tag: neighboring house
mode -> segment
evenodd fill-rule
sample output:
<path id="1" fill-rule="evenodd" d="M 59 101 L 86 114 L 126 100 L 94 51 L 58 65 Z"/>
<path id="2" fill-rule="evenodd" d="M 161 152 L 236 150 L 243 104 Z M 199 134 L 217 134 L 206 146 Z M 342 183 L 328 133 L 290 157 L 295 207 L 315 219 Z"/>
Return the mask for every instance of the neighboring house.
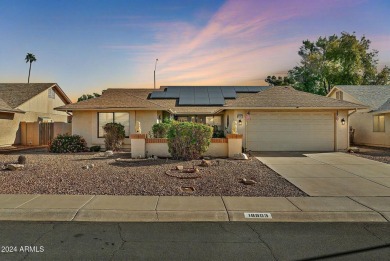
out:
<path id="1" fill-rule="evenodd" d="M 327 96 L 333 98 L 340 100 L 361 104 L 369 108 L 351 113 L 349 125 L 354 131 L 353 136 L 353 143 L 359 145 L 368 145 L 375 146 L 390 147 L 390 85 L 374 86 L 367 85 L 361 86 L 346 86 L 334 86 Z"/>
<path id="2" fill-rule="evenodd" d="M 21 122 L 62 122 L 66 123 L 69 115 L 65 112 L 57 111 L 53 108 L 71 103 L 70 100 L 58 85 L 54 83 L 32 83 L 28 84 L 18 83 L 0 83 L 0 146 L 7 146 L 21 144 Z"/>
<path id="3" fill-rule="evenodd" d="M 217 130 L 227 133 L 231 132 L 232 126 L 237 121 L 238 133 L 243 135 L 243 145 L 246 149 L 254 151 L 323 151 L 346 150 L 348 146 L 348 111 L 364 108 L 364 106 L 295 90 L 291 87 L 217 86 L 167 86 L 156 90 L 152 89 L 109 89 L 104 91 L 101 97 L 63 106 L 55 109 L 62 111 L 73 112 L 72 132 L 83 136 L 89 145 L 104 145 L 104 136 L 103 126 L 109 122 L 118 122 L 124 124 L 126 133 L 125 145 L 129 147 L 130 141 L 129 136 L 136 133 L 135 126 L 137 121 L 141 122 L 142 133 L 149 133 L 154 123 L 171 116 L 177 120 L 199 122 L 213 126 Z"/>

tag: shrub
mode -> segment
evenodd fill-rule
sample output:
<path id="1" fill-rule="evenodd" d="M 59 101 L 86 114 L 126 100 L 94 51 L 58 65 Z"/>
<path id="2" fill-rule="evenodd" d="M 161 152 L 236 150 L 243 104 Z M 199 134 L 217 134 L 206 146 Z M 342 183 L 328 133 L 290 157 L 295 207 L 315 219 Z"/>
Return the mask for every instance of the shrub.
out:
<path id="1" fill-rule="evenodd" d="M 99 152 L 101 150 L 101 146 L 97 145 L 95 146 L 91 146 L 90 149 L 91 152 Z"/>
<path id="2" fill-rule="evenodd" d="M 169 151 L 173 158 L 177 159 L 181 159 L 188 160 L 197 159 L 205 152 L 206 152 L 210 144 L 213 132 L 213 128 L 209 126 L 203 124 L 188 122 L 172 122 L 168 131 L 168 143 Z"/>
<path id="3" fill-rule="evenodd" d="M 125 137 L 125 130 L 123 125 L 119 123 L 108 123 L 103 127 L 105 132 L 104 138 L 105 146 L 106 150 L 113 150 L 115 151 L 121 148 L 123 141 Z"/>
<path id="4" fill-rule="evenodd" d="M 161 123 L 157 123 L 152 126 L 152 131 L 154 139 L 155 138 L 167 138 L 168 131 L 171 124 L 171 121 L 167 121 L 163 120 L 165 121 Z"/>
<path id="5" fill-rule="evenodd" d="M 84 138 L 83 139 L 80 135 L 60 134 L 54 139 L 50 142 L 49 147 L 49 151 L 55 153 L 68 153 L 83 152 L 88 151 L 87 144 Z"/>

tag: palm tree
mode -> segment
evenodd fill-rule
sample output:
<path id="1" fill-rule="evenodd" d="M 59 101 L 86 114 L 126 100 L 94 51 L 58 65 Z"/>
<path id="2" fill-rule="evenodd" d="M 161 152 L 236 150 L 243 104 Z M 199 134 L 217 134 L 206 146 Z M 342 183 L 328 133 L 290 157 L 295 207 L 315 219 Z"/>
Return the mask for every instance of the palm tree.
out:
<path id="1" fill-rule="evenodd" d="M 27 53 L 27 54 L 25 58 L 27 64 L 29 61 L 30 65 L 29 68 L 28 83 L 29 83 L 31 68 L 32 61 L 33 62 L 37 61 L 36 60 L 35 55 L 31 53 Z"/>

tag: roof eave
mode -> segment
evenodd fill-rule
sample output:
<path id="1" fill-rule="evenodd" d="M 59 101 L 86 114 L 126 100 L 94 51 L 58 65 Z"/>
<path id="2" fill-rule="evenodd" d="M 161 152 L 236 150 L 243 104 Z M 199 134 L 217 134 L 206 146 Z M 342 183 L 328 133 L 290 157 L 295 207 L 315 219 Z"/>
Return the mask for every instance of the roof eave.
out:
<path id="1" fill-rule="evenodd" d="M 69 108 L 61 106 L 62 107 L 58 107 L 54 108 L 55 110 L 60 111 L 114 111 L 112 110 L 118 111 L 122 111 L 141 110 L 164 110 L 168 111 L 170 109 L 166 108 L 162 108 L 160 107 L 152 108 L 134 107 L 112 107 L 100 108 L 96 107 L 84 108 Z"/>

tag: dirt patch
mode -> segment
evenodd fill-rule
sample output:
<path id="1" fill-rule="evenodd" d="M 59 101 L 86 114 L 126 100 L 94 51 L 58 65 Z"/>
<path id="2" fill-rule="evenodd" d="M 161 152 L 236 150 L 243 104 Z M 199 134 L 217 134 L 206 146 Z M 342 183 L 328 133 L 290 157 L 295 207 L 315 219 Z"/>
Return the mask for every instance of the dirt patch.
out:
<path id="1" fill-rule="evenodd" d="M 128 153 L 120 153 L 108 158 L 103 157 L 102 154 L 96 153 L 68 154 L 53 154 L 42 151 L 30 151 L 25 153 L 27 161 L 25 168 L 19 171 L 0 170 L 0 194 L 90 194 L 97 195 L 188 195 L 188 192 L 183 192 L 182 187 L 191 187 L 195 190 L 189 194 L 199 196 L 270 196 L 283 197 L 308 196 L 275 172 L 254 158 L 246 161 L 223 159 L 212 159 L 210 167 L 200 167 L 201 160 L 189 161 L 179 161 L 167 159 L 148 160 L 142 159 L 130 159 Z M 180 179 L 166 175 L 167 170 L 174 169 L 178 164 L 188 168 L 198 166 L 201 177 L 196 179 Z M 16 161 L 19 154 L 11 154 L 9 155 L 0 155 L 0 165 Z M 239 181 L 243 178 L 250 179 L 258 182 L 253 185 L 245 185 Z M 93 168 L 82 168 L 87 165 L 93 165 Z M 116 158 L 123 159 L 117 162 Z"/>
<path id="2" fill-rule="evenodd" d="M 390 148 L 368 147 L 370 146 L 358 146 L 359 150 L 359 152 L 351 153 L 352 154 L 361 157 L 381 162 L 385 163 L 390 164 Z"/>

